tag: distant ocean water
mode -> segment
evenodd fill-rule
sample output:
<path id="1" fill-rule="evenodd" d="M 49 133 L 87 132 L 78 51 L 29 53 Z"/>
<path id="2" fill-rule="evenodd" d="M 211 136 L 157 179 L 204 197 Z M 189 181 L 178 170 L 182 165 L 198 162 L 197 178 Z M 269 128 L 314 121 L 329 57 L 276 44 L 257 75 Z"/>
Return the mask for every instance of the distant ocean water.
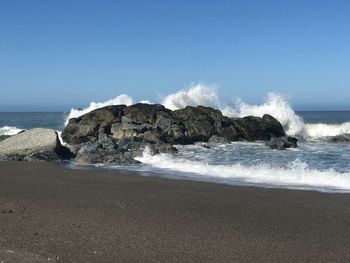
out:
<path id="1" fill-rule="evenodd" d="M 0 135 L 7 135 L 16 134 L 19 130 L 23 130 L 30 129 L 36 127 L 51 128 L 60 131 L 65 127 L 65 117 L 67 114 L 63 112 L 0 112 Z"/>
<path id="2" fill-rule="evenodd" d="M 28 129 L 36 127 L 41 127 L 54 129 L 60 131 L 64 129 L 66 119 L 69 114 L 68 112 L 0 112 L 0 135 L 3 135 L 7 133 L 11 133 L 11 126 L 16 130 Z M 350 122 L 350 111 L 296 111 L 296 114 L 302 118 L 306 124 L 329 124 L 340 125 L 345 123 Z M 9 127 L 5 131 L 4 127 Z"/>
<path id="3" fill-rule="evenodd" d="M 289 149 L 284 151 L 272 150 L 264 145 L 264 143 L 236 142 L 228 144 L 209 144 L 210 148 L 204 147 L 202 143 L 184 146 L 176 146 L 179 151 L 176 155 L 163 154 L 152 156 L 146 149 L 143 155 L 137 159 L 143 164 L 131 166 L 98 166 L 110 169 L 125 169 L 138 171 L 145 175 L 152 174 L 157 174 L 174 178 L 180 178 L 236 185 L 252 185 L 256 186 L 313 190 L 331 192 L 350 192 L 350 142 L 345 139 L 350 137 L 350 111 L 294 111 L 284 99 L 273 94 L 269 95 L 267 102 L 261 105 L 250 105 L 242 103 L 234 108 L 230 108 L 220 103 L 210 90 L 197 89 L 186 92 L 182 91 L 167 97 L 162 102 L 167 108 L 174 109 L 196 104 L 198 104 L 219 108 L 226 116 L 239 117 L 250 115 L 261 116 L 266 113 L 273 115 L 282 123 L 288 135 L 296 136 L 299 140 L 297 149 Z M 64 128 L 68 118 L 79 116 L 94 109 L 107 105 L 120 104 L 133 104 L 132 98 L 126 95 L 122 95 L 103 103 L 91 103 L 87 108 L 80 110 L 73 109 L 69 112 L 38 112 L 34 113 L 26 112 L 0 112 L 0 135 L 9 134 L 15 134 L 23 129 L 29 129 L 35 127 L 43 127 L 50 128 L 60 131 Z M 331 141 L 336 137 L 343 137 L 345 140 L 336 142 Z"/>

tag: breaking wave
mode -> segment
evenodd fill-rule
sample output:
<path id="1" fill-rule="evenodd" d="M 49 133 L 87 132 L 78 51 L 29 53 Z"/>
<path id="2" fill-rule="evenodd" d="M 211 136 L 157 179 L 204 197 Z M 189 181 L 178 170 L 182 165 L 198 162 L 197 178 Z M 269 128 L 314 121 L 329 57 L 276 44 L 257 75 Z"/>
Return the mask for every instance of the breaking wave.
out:
<path id="1" fill-rule="evenodd" d="M 304 120 L 299 116 L 296 113 L 285 97 L 276 93 L 268 93 L 265 102 L 259 105 L 254 105 L 238 100 L 232 105 L 228 105 L 222 102 L 219 96 L 215 85 L 207 85 L 201 83 L 191 85 L 188 89 L 184 89 L 164 97 L 160 102 L 167 108 L 174 110 L 180 109 L 189 106 L 194 106 L 201 105 L 215 108 L 221 110 L 223 114 L 229 117 L 243 117 L 251 115 L 257 117 L 261 117 L 265 114 L 269 114 L 275 117 L 284 127 L 288 135 L 306 139 L 310 138 L 314 139 L 334 136 L 350 133 L 350 123 L 334 124 L 305 124 Z M 130 105 L 134 103 L 134 99 L 124 93 L 113 99 L 100 103 L 91 102 L 87 108 L 81 109 L 72 109 L 66 119 L 65 124 L 67 124 L 69 119 L 78 117 L 91 111 L 105 106 L 121 104 Z M 147 100 L 142 100 L 141 103 L 152 103 Z"/>
<path id="2" fill-rule="evenodd" d="M 321 123 L 311 124 L 307 124 L 305 125 L 307 133 L 309 137 L 317 139 L 318 138 L 320 139 L 326 137 L 334 137 L 340 135 L 346 135 L 350 134 L 350 122 L 344 122 L 346 123 L 336 124 L 329 124 Z"/>
<path id="3" fill-rule="evenodd" d="M 67 125 L 69 120 L 70 119 L 79 117 L 87 113 L 102 107 L 113 105 L 117 105 L 122 104 L 129 105 L 133 104 L 133 99 L 129 96 L 125 94 L 122 94 L 112 99 L 108 100 L 104 102 L 91 102 L 89 106 L 83 109 L 76 109 L 72 108 L 65 121 L 65 125 Z"/>
<path id="4" fill-rule="evenodd" d="M 276 167 L 266 164 L 245 165 L 239 164 L 223 165 L 225 164 L 217 165 L 205 163 L 198 161 L 192 161 L 188 159 L 178 158 L 168 154 L 152 155 L 146 149 L 142 157 L 137 158 L 137 160 L 153 168 L 159 169 L 163 172 L 172 173 L 180 173 L 180 175 L 201 180 L 218 182 L 228 184 L 238 184 L 297 189 L 303 189 L 333 192 L 331 191 L 342 192 L 350 192 L 350 173 L 341 173 L 332 169 L 322 170 L 312 169 L 304 162 L 297 160 L 288 163 L 283 167 Z"/>
<path id="5" fill-rule="evenodd" d="M 175 93 L 169 95 L 162 99 L 161 104 L 167 108 L 173 110 L 184 108 L 187 106 L 195 106 L 200 105 L 212 107 L 221 109 L 222 105 L 217 93 L 217 88 L 214 86 L 208 86 L 201 84 L 193 85 L 188 89 L 179 91 Z"/>
<path id="6" fill-rule="evenodd" d="M 0 127 L 0 135 L 14 135 L 22 131 L 24 129 L 20 129 L 15 127 L 7 126 L 3 126 L 5 127 Z"/>

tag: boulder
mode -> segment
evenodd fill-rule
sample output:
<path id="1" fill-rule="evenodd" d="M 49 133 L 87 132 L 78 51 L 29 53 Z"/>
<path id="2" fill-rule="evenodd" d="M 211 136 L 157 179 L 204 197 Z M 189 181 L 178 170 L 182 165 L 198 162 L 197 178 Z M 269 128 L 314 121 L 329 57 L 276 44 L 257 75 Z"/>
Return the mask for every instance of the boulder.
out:
<path id="1" fill-rule="evenodd" d="M 202 141 L 207 142 L 212 135 L 216 135 L 224 137 L 229 140 L 238 140 L 241 133 L 235 122 L 229 118 L 222 115 L 222 113 L 218 110 L 213 109 L 209 107 L 199 106 L 195 107 L 187 106 L 186 108 L 174 111 L 174 114 L 178 120 L 179 120 L 180 124 L 184 126 L 187 139 L 186 142 L 191 143 Z"/>
<path id="2" fill-rule="evenodd" d="M 163 106 L 159 104 L 152 104 L 138 103 L 133 105 L 132 105 L 125 108 L 124 111 L 125 116 L 137 122 L 154 125 L 157 119 L 157 117 L 158 113 L 163 112 L 171 112 L 171 110 L 167 109 Z"/>
<path id="3" fill-rule="evenodd" d="M 284 130 L 281 124 L 273 117 L 271 115 L 265 114 L 262 118 L 258 117 L 250 116 L 235 119 L 235 122 L 240 126 L 243 131 L 243 136 L 246 140 L 251 141 L 264 141 L 269 140 L 273 137 L 278 137 L 285 136 Z"/>
<path id="4" fill-rule="evenodd" d="M 111 131 L 113 138 L 120 140 L 121 139 L 138 137 L 138 138 L 142 139 L 144 133 L 153 129 L 153 126 L 149 124 L 146 124 L 132 120 L 125 116 L 122 116 L 121 121 L 121 123 L 116 123 L 112 124 L 111 129 Z"/>
<path id="5" fill-rule="evenodd" d="M 185 132 L 185 128 L 184 126 L 180 124 L 180 122 L 172 111 L 165 109 L 164 111 L 158 112 L 157 113 L 155 124 L 154 124 L 157 129 L 160 133 L 160 137 L 161 137 L 163 141 L 170 143 L 185 144 L 187 140 Z"/>
<path id="6" fill-rule="evenodd" d="M 95 110 L 77 118 L 70 119 L 68 124 L 61 134 L 62 139 L 67 143 L 72 144 L 76 144 L 83 143 L 89 141 L 91 137 L 97 137 L 99 132 L 99 131 L 103 130 L 105 132 L 110 133 L 110 130 L 113 123 L 117 123 L 121 121 L 122 116 L 124 116 L 124 109 L 127 105 L 118 105 L 114 106 L 109 106 Z"/>
<path id="7" fill-rule="evenodd" d="M 156 142 L 160 141 L 160 135 L 156 132 L 158 131 L 146 131 L 143 135 L 143 139 L 145 142 L 152 143 L 158 143 Z"/>
<path id="8" fill-rule="evenodd" d="M 99 151 L 95 146 L 89 145 L 85 145 L 79 150 L 75 159 L 75 162 L 78 164 L 86 164 L 103 163 L 103 157 Z"/>
<path id="9" fill-rule="evenodd" d="M 102 131 L 100 131 L 97 138 L 97 141 L 95 141 L 99 148 L 111 150 L 119 148 L 117 146 L 117 141 L 113 139 L 110 135 L 107 134 Z"/>
<path id="10" fill-rule="evenodd" d="M 168 143 L 161 143 L 157 144 L 155 148 L 157 154 L 158 153 L 164 153 L 173 154 L 178 152 L 177 148 L 175 148 L 172 144 Z"/>
<path id="11" fill-rule="evenodd" d="M 71 154 L 69 150 L 61 145 L 58 136 L 57 132 L 51 129 L 35 128 L 18 134 L 4 140 L 0 142 L 0 159 L 5 160 L 24 160 L 28 161 L 35 160 L 45 160 L 50 161 L 69 158 Z"/>
<path id="12" fill-rule="evenodd" d="M 86 143 L 80 145 L 80 149 L 78 150 L 77 155 L 75 159 L 76 163 L 81 164 L 90 164 L 103 163 L 107 164 L 111 163 L 120 164 L 131 163 L 135 163 L 135 161 L 128 157 L 124 157 L 124 153 L 128 151 L 128 146 L 125 145 L 125 147 L 119 146 L 115 140 L 106 134 L 99 134 L 99 139 L 95 141 L 90 141 Z"/>
<path id="13" fill-rule="evenodd" d="M 288 136 L 284 136 L 282 137 L 273 137 L 268 141 L 265 144 L 271 148 L 274 149 L 282 150 L 288 148 L 296 148 L 297 146 L 297 139 L 293 137 Z"/>
<path id="14" fill-rule="evenodd" d="M 285 135 L 282 125 L 277 120 L 271 116 L 266 114 L 262 118 L 250 116 L 242 118 L 232 118 L 232 119 L 222 115 L 221 111 L 202 106 L 192 107 L 188 106 L 186 108 L 174 111 L 174 113 L 180 123 L 184 126 L 187 137 L 187 141 L 191 143 L 199 141 L 207 141 L 214 135 L 221 137 L 228 141 L 249 140 L 247 141 L 268 140 L 273 136 L 278 137 Z"/>

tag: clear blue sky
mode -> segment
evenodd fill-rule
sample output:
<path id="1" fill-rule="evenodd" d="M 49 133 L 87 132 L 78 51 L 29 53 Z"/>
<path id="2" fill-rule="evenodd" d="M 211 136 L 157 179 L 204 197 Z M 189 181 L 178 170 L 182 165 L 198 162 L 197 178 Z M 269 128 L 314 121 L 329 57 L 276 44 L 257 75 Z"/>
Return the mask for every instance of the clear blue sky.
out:
<path id="1" fill-rule="evenodd" d="M 205 1 L 176 0 L 170 1 L 138 1 L 134 0 L 118 1 L 81 1 L 73 0 L 67 1 L 1 0 L 0 8 L 0 110 L 25 109 L 46 110 L 67 109 L 73 106 L 83 106 L 92 101 L 102 101 L 126 92 L 137 100 L 146 98 L 156 102 L 159 95 L 166 95 L 187 86 L 193 82 L 215 83 L 219 86 L 220 96 L 227 102 L 237 97 L 251 103 L 261 102 L 268 91 L 278 91 L 291 97 L 292 104 L 298 109 L 350 109 L 350 1 L 328 0 L 307 0 Z"/>

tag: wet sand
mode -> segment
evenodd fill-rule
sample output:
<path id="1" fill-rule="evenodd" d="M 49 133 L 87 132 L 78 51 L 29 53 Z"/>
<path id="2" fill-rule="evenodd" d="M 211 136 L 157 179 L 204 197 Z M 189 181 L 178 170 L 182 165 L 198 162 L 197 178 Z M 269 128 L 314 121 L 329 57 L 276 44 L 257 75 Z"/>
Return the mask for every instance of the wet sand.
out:
<path id="1" fill-rule="evenodd" d="M 132 172 L 93 170 L 74 170 L 48 163 L 0 162 L 0 262 L 350 262 L 350 194 L 330 194 L 314 192 L 229 186 L 199 182 L 140 176 Z"/>

